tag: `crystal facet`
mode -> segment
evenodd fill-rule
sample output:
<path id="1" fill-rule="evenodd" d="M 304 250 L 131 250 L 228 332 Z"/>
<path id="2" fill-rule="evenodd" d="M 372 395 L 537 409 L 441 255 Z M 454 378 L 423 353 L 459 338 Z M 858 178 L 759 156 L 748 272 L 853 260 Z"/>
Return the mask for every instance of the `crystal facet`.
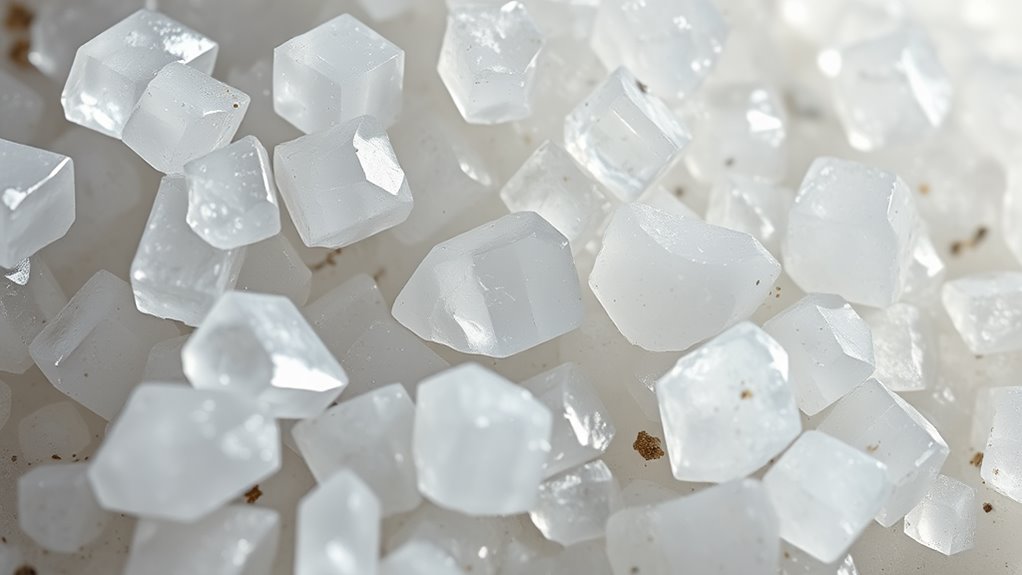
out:
<path id="1" fill-rule="evenodd" d="M 338 357 L 349 376 L 350 384 L 345 391 L 345 397 L 350 398 L 395 382 L 402 384 L 413 397 L 419 381 L 448 368 L 450 364 L 434 352 L 419 338 L 389 317 L 372 322 L 345 351 Z"/>
<path id="2" fill-rule="evenodd" d="M 464 575 L 464 571 L 460 568 L 454 558 L 445 551 L 433 544 L 426 541 L 412 540 L 391 552 L 384 558 L 380 565 L 380 575 Z"/>
<path id="3" fill-rule="evenodd" d="M 497 575 L 506 544 L 513 527 L 513 519 L 497 517 L 473 517 L 441 508 L 426 502 L 406 517 L 404 523 L 386 542 L 386 549 L 392 550 L 413 541 L 427 542 L 450 554 L 468 575 Z"/>
<path id="4" fill-rule="evenodd" d="M 74 455 L 80 454 L 89 446 L 92 438 L 87 424 L 78 410 L 71 402 L 61 401 L 45 405 L 23 417 L 18 424 L 18 445 L 25 460 L 30 464 L 53 460 L 53 454 L 62 459 L 72 459 Z"/>
<path id="5" fill-rule="evenodd" d="M 168 383 L 187 383 L 187 379 L 183 371 L 181 351 L 190 336 L 179 336 L 159 342 L 152 347 L 148 356 L 142 381 Z"/>
<path id="6" fill-rule="evenodd" d="M 991 421 L 980 472 L 984 482 L 998 492 L 1016 501 L 1022 502 L 1022 442 L 1018 439 L 1022 433 L 1022 388 L 1010 387 L 1006 388 L 991 396 L 990 401 Z"/>
<path id="7" fill-rule="evenodd" d="M 978 507 L 974 488 L 944 475 L 939 475 L 921 502 L 906 515 L 904 522 L 904 533 L 923 545 L 947 555 L 952 555 L 973 548 L 974 542 Z"/>
<path id="8" fill-rule="evenodd" d="M 236 286 L 236 290 L 282 295 L 288 297 L 297 306 L 303 306 L 307 301 L 311 290 L 312 272 L 304 262 L 293 244 L 284 235 L 277 235 L 246 247 L 244 260 L 239 273 Z"/>
<path id="9" fill-rule="evenodd" d="M 927 312 L 911 304 L 899 303 L 884 309 L 866 312 L 863 317 L 872 330 L 874 355 L 876 363 L 876 377 L 883 382 L 888 389 L 898 392 L 917 391 L 934 387 L 939 377 L 938 345 L 934 335 L 935 326 Z"/>
<path id="10" fill-rule="evenodd" d="M 52 320 L 67 302 L 66 296 L 47 265 L 39 258 L 24 260 L 18 275 L 0 277 L 0 371 L 21 374 L 34 365 L 29 352 L 29 345 L 47 323 Z"/>
<path id="11" fill-rule="evenodd" d="M 20 527 L 32 540 L 45 549 L 60 553 L 72 553 L 98 539 L 112 517 L 98 505 L 87 478 L 88 464 L 82 463 L 38 466 L 20 477 L 18 481 L 18 516 Z"/>
<path id="12" fill-rule="evenodd" d="M 787 225 L 788 213 L 794 200 L 794 194 L 787 188 L 758 180 L 741 176 L 727 176 L 719 178 L 712 189 L 706 214 L 706 222 L 750 234 L 774 255 L 779 257 L 781 237 Z"/>
<path id="13" fill-rule="evenodd" d="M 968 348 L 975 354 L 988 354 L 1022 350 L 1022 273 L 1005 271 L 971 275 L 947 282 L 943 287 L 942 298 L 945 309 Z"/>
<path id="14" fill-rule="evenodd" d="M 311 490 L 298 504 L 294 575 L 364 575 L 377 573 L 380 533 L 380 504 L 370 488 L 356 475 L 350 471 L 342 470 Z"/>
<path id="15" fill-rule="evenodd" d="M 373 278 L 364 274 L 358 274 L 323 295 L 301 310 L 304 316 L 331 352 L 338 358 L 345 353 L 374 322 L 389 319 L 389 311 Z"/>
<path id="16" fill-rule="evenodd" d="M 18 78 L 0 68 L 0 86 L 4 87 L 0 95 L 0 138 L 23 143 L 31 142 L 37 138 L 44 112 L 44 102 L 41 96 L 33 89 L 23 83 Z"/>
<path id="17" fill-rule="evenodd" d="M 540 485 L 538 499 L 529 513 L 532 521 L 548 539 L 566 546 L 585 541 L 602 537 L 607 519 L 623 505 L 620 487 L 612 472 L 601 459 L 568 470 L 547 480 Z"/>

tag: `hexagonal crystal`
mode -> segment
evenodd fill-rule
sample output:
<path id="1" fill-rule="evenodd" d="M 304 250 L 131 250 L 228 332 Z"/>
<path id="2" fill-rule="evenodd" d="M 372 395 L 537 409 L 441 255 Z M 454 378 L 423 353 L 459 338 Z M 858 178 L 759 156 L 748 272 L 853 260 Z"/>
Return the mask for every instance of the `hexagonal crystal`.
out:
<path id="1" fill-rule="evenodd" d="M 297 515 L 296 541 L 294 575 L 319 575 L 328 573 L 338 575 L 363 575 L 377 572 L 380 534 L 380 504 L 370 488 L 351 471 L 342 470 L 311 490 L 299 503 Z"/>
<path id="2" fill-rule="evenodd" d="M 0 95 L 0 122 L 3 126 L 0 135 L 9 140 L 20 142 L 27 142 L 34 141 L 37 137 L 44 110 L 44 101 L 41 95 L 14 76 L 6 71 L 0 69 L 0 85 L 4 86 L 4 90 Z"/>
<path id="3" fill-rule="evenodd" d="M 302 313 L 330 351 L 338 357 L 345 353 L 374 322 L 390 319 L 389 311 L 381 293 L 372 277 L 365 274 L 357 274 L 326 293 L 302 309 Z"/>
<path id="4" fill-rule="evenodd" d="M 0 277 L 0 371 L 22 374 L 34 365 L 28 346 L 42 329 L 67 304 L 67 298 L 48 267 L 41 258 L 24 260 L 17 273 Z"/>
<path id="5" fill-rule="evenodd" d="M 538 500 L 529 512 L 532 521 L 546 538 L 566 546 L 585 541 L 602 537 L 607 519 L 623 505 L 620 487 L 612 472 L 601 459 L 568 470 L 551 478 L 540 484 Z"/>
<path id="6" fill-rule="evenodd" d="M 779 257 L 781 238 L 787 226 L 788 213 L 794 200 L 794 195 L 789 188 L 742 176 L 728 176 L 718 179 L 712 189 L 706 214 L 706 222 L 750 234 L 774 255 Z"/>
<path id="7" fill-rule="evenodd" d="M 973 548 L 974 542 L 978 507 L 974 488 L 944 475 L 939 475 L 921 502 L 904 517 L 904 533 L 921 544 L 947 555 L 952 555 Z"/>
<path id="8" fill-rule="evenodd" d="M 464 575 L 464 572 L 450 554 L 433 544 L 426 541 L 412 540 L 386 555 L 380 565 L 380 575 Z"/>
<path id="9" fill-rule="evenodd" d="M 240 270 L 235 290 L 274 294 L 286 296 L 297 306 L 303 306 L 307 301 L 311 290 L 312 273 L 292 243 L 284 235 L 278 235 L 245 247 L 245 258 Z"/>
<path id="10" fill-rule="evenodd" d="M 976 354 L 1000 353 L 1022 349 L 1022 272 L 1003 271 L 975 274 L 950 281 L 943 285 L 942 298 L 944 307 L 959 334 L 972 352 Z"/>
<path id="11" fill-rule="evenodd" d="M 898 303 L 885 309 L 866 312 L 863 317 L 872 330 L 874 355 L 876 363 L 876 377 L 882 381 L 888 389 L 898 392 L 921 390 L 934 387 L 939 376 L 938 367 L 939 348 L 935 336 L 935 327 L 929 315 L 918 307 L 907 303 Z"/>
<path id="12" fill-rule="evenodd" d="M 60 401 L 45 405 L 23 417 L 18 423 L 18 446 L 22 455 L 29 464 L 52 460 L 54 455 L 62 459 L 73 459 L 88 447 L 92 438 L 87 424 L 78 410 L 70 401 Z"/>
<path id="13" fill-rule="evenodd" d="M 86 475 L 88 463 L 37 466 L 18 479 L 18 519 L 21 529 L 37 544 L 47 550 L 59 553 L 73 553 L 96 540 L 103 532 L 112 515 L 98 505 Z"/>
<path id="14" fill-rule="evenodd" d="M 391 318 L 387 317 L 371 323 L 346 350 L 338 356 L 350 379 L 350 384 L 345 391 L 345 397 L 350 398 L 395 382 L 403 384 L 408 393 L 414 396 L 418 382 L 450 367 L 449 363 L 434 352 L 417 336 Z"/>
<path id="15" fill-rule="evenodd" d="M 1019 438 L 1022 433 L 1022 387 L 1007 387 L 999 390 L 989 398 L 990 406 L 990 427 L 981 467 L 981 478 L 996 491 L 1016 501 L 1022 502 L 1022 445 Z"/>

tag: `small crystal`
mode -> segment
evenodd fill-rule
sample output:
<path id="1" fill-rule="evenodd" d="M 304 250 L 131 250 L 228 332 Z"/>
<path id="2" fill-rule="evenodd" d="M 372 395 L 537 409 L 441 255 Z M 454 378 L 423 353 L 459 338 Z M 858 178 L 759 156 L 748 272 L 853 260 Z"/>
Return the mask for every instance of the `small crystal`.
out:
<path id="1" fill-rule="evenodd" d="M 236 286 L 236 290 L 281 295 L 287 297 L 297 306 L 303 306 L 307 301 L 311 290 L 312 273 L 290 241 L 282 235 L 277 235 L 246 247 L 246 254 L 239 273 Z"/>
<path id="2" fill-rule="evenodd" d="M 37 138 L 44 111 L 44 102 L 42 97 L 34 90 L 6 71 L 0 69 L 0 86 L 4 87 L 0 95 L 0 137 L 12 141 L 24 143 L 31 142 Z"/>
<path id="3" fill-rule="evenodd" d="M 67 299 L 62 289 L 42 259 L 24 260 L 18 275 L 0 278 L 0 371 L 22 374 L 35 364 L 29 353 L 29 345 L 47 323 L 52 320 L 67 303 Z"/>
<path id="4" fill-rule="evenodd" d="M 540 485 L 538 500 L 529 512 L 532 521 L 548 539 L 566 546 L 602 537 L 607 519 L 623 505 L 620 487 L 612 472 L 601 459 L 568 470 L 547 480 Z"/>
<path id="5" fill-rule="evenodd" d="M 380 565 L 380 575 L 464 575 L 464 571 L 459 566 L 453 557 L 444 550 L 429 542 L 420 540 L 412 540 L 391 552 L 384 558 Z"/>
<path id="6" fill-rule="evenodd" d="M 906 515 L 904 523 L 904 533 L 923 545 L 947 555 L 953 555 L 972 548 L 974 544 L 977 516 L 976 494 L 973 488 L 959 481 L 940 474 L 921 502 Z"/>
<path id="7" fill-rule="evenodd" d="M 911 304 L 898 303 L 885 309 L 866 312 L 863 317 L 872 330 L 874 351 L 876 363 L 876 377 L 885 383 L 887 388 L 895 392 L 917 391 L 934 387 L 939 376 L 938 347 L 934 338 L 935 328 L 929 316 L 919 308 Z"/>
<path id="8" fill-rule="evenodd" d="M 427 502 L 407 517 L 403 525 L 387 540 L 386 549 L 390 550 L 414 541 L 427 542 L 449 553 L 468 575 L 497 575 L 510 531 L 510 519 L 497 517 L 471 517 L 435 506 Z"/>
<path id="9" fill-rule="evenodd" d="M 176 337 L 159 342 L 152 347 L 148 356 L 142 381 L 168 383 L 184 383 L 188 382 L 183 370 L 181 354 L 183 348 L 190 336 L 185 335 Z"/>
<path id="10" fill-rule="evenodd" d="M 304 316 L 330 351 L 338 358 L 345 353 L 374 322 L 390 319 L 389 311 L 373 278 L 365 274 L 358 274 L 323 295 L 302 310 Z"/>
<path id="11" fill-rule="evenodd" d="M 449 363 L 434 352 L 412 333 L 392 319 L 387 318 L 373 322 L 339 357 L 350 379 L 350 384 L 344 393 L 347 399 L 395 382 L 400 383 L 414 396 L 418 382 L 450 367 Z"/>
<path id="12" fill-rule="evenodd" d="M 775 256 L 779 256 L 781 238 L 787 226 L 788 213 L 794 200 L 794 195 L 788 188 L 741 176 L 727 176 L 719 179 L 712 189 L 706 214 L 706 222 L 715 225 L 747 233 L 755 238 Z"/>
<path id="13" fill-rule="evenodd" d="M 143 0 L 77 0 L 73 3 L 42 3 L 32 7 L 38 9 L 32 19 L 29 60 L 36 69 L 56 82 L 64 82 L 68 77 L 78 48 L 101 33 L 112 24 L 129 16 L 144 4 Z"/>
<path id="14" fill-rule="evenodd" d="M 365 575 L 377 572 L 380 534 L 380 504 L 370 488 L 353 472 L 342 470 L 311 490 L 299 503 L 297 513 L 297 527 L 294 575 Z"/>
<path id="15" fill-rule="evenodd" d="M 21 453 L 30 464 L 49 460 L 55 455 L 62 459 L 71 459 L 85 450 L 91 442 L 92 437 L 87 424 L 73 404 L 65 400 L 43 406 L 22 418 L 18 425 L 18 442 Z"/>
<path id="16" fill-rule="evenodd" d="M 1007 352 L 1022 349 L 1022 273 L 1006 271 L 971 275 L 947 282 L 943 287 L 942 298 L 944 306 L 956 329 L 970 350 L 976 354 L 987 354 Z"/>
<path id="17" fill-rule="evenodd" d="M 1022 434 L 1022 388 L 1015 387 L 1002 390 L 990 397 L 992 417 L 980 472 L 983 481 L 996 491 L 1016 501 L 1022 502 L 1022 443 L 1019 439 Z"/>
<path id="18" fill-rule="evenodd" d="M 74 553 L 98 539 L 106 527 L 111 516 L 98 505 L 87 478 L 88 463 L 74 463 L 37 467 L 18 478 L 18 518 L 21 529 L 37 544 L 47 550 L 59 553 Z"/>

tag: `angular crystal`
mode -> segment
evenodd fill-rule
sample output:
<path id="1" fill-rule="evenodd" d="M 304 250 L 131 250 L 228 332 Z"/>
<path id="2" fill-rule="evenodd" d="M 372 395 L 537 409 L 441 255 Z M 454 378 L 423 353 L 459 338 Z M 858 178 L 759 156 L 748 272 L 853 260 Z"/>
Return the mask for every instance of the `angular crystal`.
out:
<path id="1" fill-rule="evenodd" d="M 940 289 L 945 280 L 947 268 L 937 251 L 930 236 L 928 228 L 920 224 L 916 231 L 912 246 L 912 260 L 909 266 L 902 296 L 902 301 L 929 303 L 938 299 Z"/>
<path id="2" fill-rule="evenodd" d="M 973 488 L 959 481 L 940 474 L 921 502 L 906 515 L 904 522 L 904 533 L 921 544 L 947 555 L 953 555 L 972 548 L 974 544 L 977 516 L 976 494 Z"/>
<path id="3" fill-rule="evenodd" d="M 1004 271 L 975 274 L 953 280 L 944 284 L 942 295 L 943 304 L 956 329 L 970 350 L 976 354 L 1002 353 L 1022 349 L 1022 272 Z"/>
<path id="4" fill-rule="evenodd" d="M 774 255 L 779 257 L 781 238 L 787 226 L 788 213 L 794 200 L 794 193 L 785 187 L 742 176 L 727 176 L 719 178 L 712 189 L 706 214 L 706 222 L 715 225 L 747 233 L 755 238 Z"/>
<path id="5" fill-rule="evenodd" d="M 782 541 L 782 556 L 781 567 L 778 575 L 860 575 L 850 554 L 837 562 L 828 564 L 821 562 L 794 546 Z"/>
<path id="6" fill-rule="evenodd" d="M 408 393 L 414 396 L 418 382 L 450 367 L 449 363 L 434 352 L 419 338 L 389 317 L 372 322 L 348 348 L 338 356 L 350 379 L 350 384 L 344 393 L 347 399 L 395 382 L 403 384 Z"/>
<path id="7" fill-rule="evenodd" d="M 1022 501 L 1022 442 L 1018 439 L 1022 433 L 1022 388 L 1012 387 L 1001 390 L 990 397 L 990 429 L 981 466 L 981 476 L 985 483 L 998 492 L 1016 501 Z"/>
<path id="8" fill-rule="evenodd" d="M 622 206 L 616 211 L 604 235 L 603 244 L 589 278 L 590 287 L 620 331 L 630 342 L 650 351 L 676 351 L 686 349 L 751 315 L 767 296 L 780 273 L 780 265 L 755 239 L 746 234 L 707 224 L 695 218 L 672 215 L 649 206 L 637 203 Z"/>
<path id="9" fill-rule="evenodd" d="M 87 424 L 73 404 L 66 400 L 45 405 L 23 417 L 18 424 L 18 441 L 20 452 L 29 464 L 52 460 L 52 456 L 56 455 L 62 459 L 72 459 L 86 449 L 91 442 L 92 437 Z"/>
<path id="10" fill-rule="evenodd" d="M 23 260 L 17 275 L 0 276 L 0 371 L 22 374 L 35 364 L 29 353 L 29 345 L 47 323 L 52 320 L 67 302 L 66 296 L 47 265 L 39 258 Z"/>
<path id="11" fill-rule="evenodd" d="M 875 375 L 889 389 L 896 392 L 917 391 L 934 387 L 939 377 L 939 347 L 934 335 L 935 326 L 927 313 L 912 304 L 898 303 L 885 309 L 868 311 L 863 316 L 872 331 L 876 371 Z"/>
<path id="12" fill-rule="evenodd" d="M 414 541 L 427 542 L 450 554 L 468 575 L 497 575 L 513 525 L 513 519 L 498 517 L 472 517 L 438 507 L 426 502 L 406 518 L 402 526 L 387 540 L 385 548 L 390 551 Z"/>
<path id="13" fill-rule="evenodd" d="M 142 381 L 149 382 L 174 383 L 187 383 L 188 381 L 184 373 L 182 363 L 182 349 L 190 336 L 185 335 L 176 337 L 159 342 L 152 347 L 148 356 Z"/>
<path id="14" fill-rule="evenodd" d="M 623 505 L 620 486 L 610 469 L 601 459 L 568 470 L 551 478 L 540 484 L 538 499 L 529 512 L 532 521 L 548 539 L 566 546 L 603 537 L 606 521 Z"/>
<path id="15" fill-rule="evenodd" d="M 18 478 L 18 518 L 20 527 L 36 544 L 49 551 L 60 553 L 73 553 L 97 540 L 107 526 L 111 515 L 99 506 L 88 482 L 87 474 L 88 464 L 82 463 L 39 466 Z"/>
<path id="16" fill-rule="evenodd" d="M 337 357 L 342 356 L 374 322 L 390 320 L 389 311 L 381 293 L 372 277 L 365 274 L 358 274 L 323 295 L 302 310 L 303 315 L 319 336 L 330 351 Z"/>
<path id="17" fill-rule="evenodd" d="M 0 86 L 4 87 L 0 95 L 0 137 L 12 141 L 24 143 L 34 141 L 37 137 L 44 110 L 44 100 L 36 91 L 23 83 L 13 75 L 4 70 L 0 69 Z"/>
<path id="18" fill-rule="evenodd" d="M 644 193 L 637 202 L 659 209 L 664 212 L 680 217 L 687 217 L 694 218 L 698 220 L 703 218 L 680 200 L 680 194 L 678 190 L 671 192 L 661 185 L 658 185 Z"/>
<path id="19" fill-rule="evenodd" d="M 380 534 L 380 504 L 370 488 L 356 475 L 350 471 L 342 470 L 311 490 L 298 504 L 294 575 L 363 575 L 377 572 Z"/>
<path id="20" fill-rule="evenodd" d="M 68 77 L 78 48 L 101 33 L 112 24 L 129 16 L 145 3 L 141 0 L 78 0 L 74 4 L 44 3 L 33 7 L 37 9 L 31 23 L 29 60 L 35 68 L 53 81 L 64 82 Z"/>
<path id="21" fill-rule="evenodd" d="M 311 290 L 312 272 L 304 262 L 296 249 L 284 235 L 277 235 L 246 247 L 245 258 L 240 270 L 235 290 L 282 295 L 287 297 L 297 306 L 303 306 L 307 301 Z"/>
<path id="22" fill-rule="evenodd" d="M 386 555 L 380 565 L 380 575 L 465 575 L 463 571 L 452 556 L 444 550 L 429 542 L 420 540 L 412 540 Z"/>

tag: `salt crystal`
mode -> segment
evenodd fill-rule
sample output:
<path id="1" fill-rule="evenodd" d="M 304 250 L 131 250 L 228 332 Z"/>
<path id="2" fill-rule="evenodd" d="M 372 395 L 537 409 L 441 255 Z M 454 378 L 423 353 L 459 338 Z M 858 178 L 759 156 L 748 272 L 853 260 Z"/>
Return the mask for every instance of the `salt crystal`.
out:
<path id="1" fill-rule="evenodd" d="M 1016 501 L 1022 502 L 1022 460 L 1020 448 L 1022 444 L 1018 439 L 1022 433 L 1022 391 L 1018 388 L 1005 388 L 990 397 L 991 411 L 990 430 L 983 456 L 980 472 L 983 481 L 996 491 Z"/>
<path id="2" fill-rule="evenodd" d="M 602 246 L 589 279 L 590 287 L 620 331 L 630 342 L 650 351 L 671 351 L 684 350 L 751 315 L 766 297 L 780 273 L 780 265 L 756 240 L 746 234 L 707 224 L 695 218 L 679 217 L 642 204 L 628 204 L 617 209 L 605 233 Z"/>
<path id="3" fill-rule="evenodd" d="M 1022 393 L 1022 388 L 1011 386 L 981 389 L 977 391 L 972 416 L 972 422 L 970 432 L 970 448 L 974 451 L 982 452 L 986 447 L 993 423 L 994 414 L 998 405 L 1013 401 L 1012 394 Z"/>
<path id="4" fill-rule="evenodd" d="M 151 382 L 171 383 L 175 382 L 182 383 L 188 383 L 182 367 L 181 351 L 190 336 L 186 335 L 172 338 L 159 342 L 152 347 L 148 356 L 142 381 Z"/>
<path id="5" fill-rule="evenodd" d="M 869 326 L 847 302 L 838 296 L 811 293 L 766 322 L 762 328 L 778 341 L 788 354 L 791 368 L 790 380 L 800 409 L 808 415 L 815 415 L 863 383 L 875 371 L 874 343 Z"/>
<path id="6" fill-rule="evenodd" d="M 659 209 L 664 212 L 680 217 L 688 217 L 698 219 L 704 219 L 680 199 L 680 193 L 677 189 L 673 192 L 662 186 L 658 185 L 644 193 L 637 202 Z M 730 227 L 722 224 L 715 224 L 724 227 Z"/>
<path id="7" fill-rule="evenodd" d="M 526 567 L 528 575 L 613 575 L 609 561 L 606 556 L 604 542 L 600 541 L 591 541 L 575 544 L 562 549 L 550 556 L 537 558 L 529 562 Z"/>
<path id="8" fill-rule="evenodd" d="M 377 573 L 380 533 L 380 504 L 370 488 L 351 471 L 342 470 L 311 490 L 299 503 L 297 514 L 297 526 L 294 575 L 361 575 Z"/>
<path id="9" fill-rule="evenodd" d="M 548 539 L 566 546 L 602 537 L 607 519 L 622 506 L 621 488 L 612 472 L 601 459 L 568 470 L 549 479 L 540 484 L 538 500 L 529 512 L 532 521 Z"/>
<path id="10" fill-rule="evenodd" d="M 452 556 L 442 549 L 426 541 L 412 540 L 386 555 L 380 565 L 380 575 L 464 575 L 464 571 L 459 566 Z"/>
<path id="11" fill-rule="evenodd" d="M 92 437 L 87 424 L 73 404 L 65 400 L 45 405 L 23 417 L 18 424 L 18 443 L 21 453 L 29 463 L 35 463 L 52 460 L 54 456 L 60 459 L 71 459 L 84 452 L 91 442 Z"/>
<path id="12" fill-rule="evenodd" d="M 944 475 L 939 475 L 921 502 L 906 515 L 904 523 L 904 533 L 923 545 L 947 555 L 953 555 L 972 548 L 974 544 L 978 508 L 975 491 L 972 487 Z"/>
<path id="13" fill-rule="evenodd" d="M 464 571 L 471 575 L 497 575 L 511 531 L 511 519 L 499 517 L 472 517 L 438 507 L 426 502 L 409 515 L 404 523 L 387 541 L 385 547 L 389 551 L 415 541 L 426 542 L 450 554 Z"/>
<path id="14" fill-rule="evenodd" d="M 559 37 L 567 37 L 574 41 L 578 39 L 588 39 L 592 29 L 600 1 L 596 0 L 528 0 L 526 3 L 538 27 L 548 38 Z"/>
<path id="15" fill-rule="evenodd" d="M 10 415 L 12 404 L 12 394 L 10 386 L 4 381 L 0 380 L 0 429 L 1 431 L 6 424 Z"/>
<path id="16" fill-rule="evenodd" d="M 909 267 L 902 297 L 904 301 L 923 303 L 929 303 L 938 299 L 940 289 L 944 282 L 947 270 L 946 266 L 937 251 L 930 237 L 929 230 L 921 224 L 916 231 L 912 248 L 912 260 Z"/>
<path id="17" fill-rule="evenodd" d="M 962 90 L 960 103 L 963 127 L 976 143 L 980 143 L 988 150 L 1009 164 L 1022 149 L 1019 143 L 1022 139 L 1022 89 L 1022 67 L 1012 64 L 977 58 L 970 66 L 965 77 L 959 82 Z"/>
<path id="18" fill-rule="evenodd" d="M 550 410 L 526 391 L 497 375 L 475 364 L 463 364 L 425 380 L 419 385 L 413 436 L 413 449 L 420 490 L 424 496 L 441 506 L 471 515 L 507 515 L 527 511 L 535 502 L 549 452 L 552 418 Z"/>
<path id="19" fill-rule="evenodd" d="M 392 319 L 386 318 L 372 322 L 339 358 L 351 381 L 345 393 L 346 399 L 395 382 L 403 384 L 406 390 L 414 396 L 418 382 L 450 367 L 449 363 L 426 346 L 422 340 Z"/>
<path id="20" fill-rule="evenodd" d="M 249 65 L 240 65 L 229 68 L 226 77 L 227 83 L 240 89 L 251 97 L 249 109 L 238 132 L 255 135 L 268 144 L 280 142 L 294 137 L 295 129 L 292 125 L 273 111 L 273 71 L 272 54 L 260 51 L 265 54 Z M 224 2 L 224 6 L 233 6 L 232 2 Z M 256 9 L 250 4 L 244 4 L 250 9 Z M 251 29 L 245 28 L 245 33 L 251 33 Z M 201 5 L 205 11 L 208 5 Z"/>
<path id="21" fill-rule="evenodd" d="M 278 186 L 301 238 L 307 246 L 338 248 L 354 243 L 403 222 L 412 210 L 412 193 L 383 126 L 373 117 L 363 116 L 277 146 L 274 151 L 274 170 Z"/>
<path id="22" fill-rule="evenodd" d="M 519 212 L 489 222 L 435 246 L 423 260 L 394 301 L 393 317 L 421 338 L 444 344 L 459 351 L 497 357 L 509 357 L 566 333 L 581 325 L 583 310 L 576 272 L 567 239 L 545 220 L 531 212 Z"/>
<path id="23" fill-rule="evenodd" d="M 389 320 L 389 310 L 373 278 L 365 274 L 358 274 L 329 291 L 301 310 L 304 316 L 331 352 L 338 357 L 345 353 L 374 322 Z"/>
<path id="24" fill-rule="evenodd" d="M 52 320 L 67 302 L 66 296 L 47 265 L 39 258 L 25 259 L 18 269 L 18 273 L 0 278 L 0 371 L 22 374 L 35 364 L 29 353 L 29 345 L 47 323 Z"/>
<path id="25" fill-rule="evenodd" d="M 290 241 L 281 234 L 245 247 L 245 260 L 241 266 L 236 285 L 236 290 L 287 296 L 296 306 L 303 306 L 307 301 L 311 290 L 312 273 Z"/>
<path id="26" fill-rule="evenodd" d="M 956 329 L 970 350 L 976 354 L 1002 353 L 1022 349 L 1022 273 L 1009 271 L 974 274 L 956 279 L 944 284 L 942 295 L 943 304 Z"/>
<path id="27" fill-rule="evenodd" d="M 934 337 L 935 327 L 929 315 L 918 307 L 907 303 L 898 303 L 885 309 L 866 312 L 863 317 L 872 329 L 877 378 L 884 382 L 887 388 L 895 392 L 916 391 L 934 387 L 939 377 L 939 349 Z"/>
<path id="28" fill-rule="evenodd" d="M 181 385 L 145 383 L 139 386 L 129 399 L 121 415 L 110 428 L 89 469 L 89 478 L 101 506 L 109 510 L 149 518 L 180 522 L 193 522 L 207 515 L 277 471 L 281 465 L 280 440 L 276 424 L 253 400 L 234 394 L 194 389 Z"/>
<path id="29" fill-rule="evenodd" d="M 102 32 L 112 24 L 125 18 L 144 4 L 143 0 L 78 0 L 74 4 L 44 3 L 33 7 L 37 9 L 31 23 L 29 60 L 33 66 L 50 79 L 60 83 L 65 81 L 71 69 L 78 48 Z"/>
<path id="30" fill-rule="evenodd" d="M 286 42 L 274 49 L 273 80 L 274 110 L 282 117 L 299 129 L 308 134 L 366 115 L 373 116 L 385 127 L 393 124 L 401 110 L 405 56 L 404 51 L 349 14 L 344 14 Z"/>
<path id="31" fill-rule="evenodd" d="M 281 296 L 239 292 L 228 292 L 221 297 L 182 349 L 183 370 L 195 388 L 228 391 L 263 402 L 274 417 L 300 419 L 318 415 L 344 390 L 348 380 L 345 372 L 290 300 Z"/>
<path id="32" fill-rule="evenodd" d="M 87 477 L 88 464 L 82 463 L 39 466 L 18 478 L 18 516 L 20 528 L 37 544 L 48 551 L 60 553 L 73 553 L 97 540 L 107 526 L 111 516 L 98 505 Z"/>
<path id="33" fill-rule="evenodd" d="M 26 85 L 13 75 L 6 71 L 0 69 L 0 86 L 4 87 L 0 95 L 0 138 L 21 143 L 33 142 L 37 137 L 44 111 L 44 102 L 42 97 L 33 89 Z"/>
<path id="34" fill-rule="evenodd" d="M 373 20 L 378 21 L 384 21 L 396 19 L 411 9 L 416 4 L 418 0 L 358 0 L 359 5 L 366 11 Z"/>
<path id="35" fill-rule="evenodd" d="M 788 213 L 794 200 L 794 193 L 785 187 L 742 176 L 726 176 L 718 179 L 712 189 L 706 214 L 706 222 L 716 225 L 747 233 L 755 238 L 775 256 L 779 256 L 781 238 L 787 226 Z"/>

